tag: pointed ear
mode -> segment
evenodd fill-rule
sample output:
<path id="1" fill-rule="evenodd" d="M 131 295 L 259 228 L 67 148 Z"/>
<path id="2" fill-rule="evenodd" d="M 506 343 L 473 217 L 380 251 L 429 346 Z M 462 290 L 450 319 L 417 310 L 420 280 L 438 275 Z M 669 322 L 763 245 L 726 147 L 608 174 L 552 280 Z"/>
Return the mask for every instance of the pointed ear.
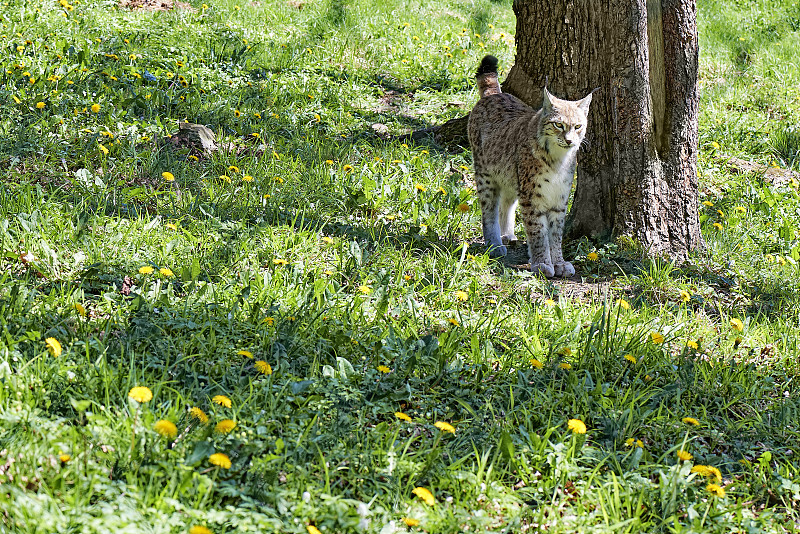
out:
<path id="1" fill-rule="evenodd" d="M 591 104 L 593 93 L 599 90 L 599 88 L 596 88 L 585 97 L 577 102 L 577 106 L 582 110 L 583 110 L 586 115 L 589 111 L 590 102 Z"/>
<path id="2" fill-rule="evenodd" d="M 543 98 L 542 109 L 546 112 L 552 111 L 553 105 L 553 95 L 550 94 L 546 86 L 543 89 Z"/>

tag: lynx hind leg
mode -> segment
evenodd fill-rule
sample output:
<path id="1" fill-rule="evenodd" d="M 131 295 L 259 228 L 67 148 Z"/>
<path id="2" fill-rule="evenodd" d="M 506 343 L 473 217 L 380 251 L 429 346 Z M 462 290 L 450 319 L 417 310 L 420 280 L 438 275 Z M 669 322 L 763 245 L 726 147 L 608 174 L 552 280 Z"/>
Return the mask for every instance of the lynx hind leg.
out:
<path id="1" fill-rule="evenodd" d="M 481 206 L 481 214 L 483 234 L 485 243 L 489 249 L 489 253 L 490 257 L 501 257 L 507 255 L 507 247 L 503 245 L 499 216 L 500 218 L 500 200 L 498 187 L 490 181 L 490 177 L 485 175 L 478 175 L 476 172 L 476 186 Z"/>
<path id="2" fill-rule="evenodd" d="M 550 253 L 549 236 L 549 225 L 545 214 L 538 214 L 533 211 L 529 202 L 526 201 L 521 203 L 523 221 L 525 226 L 528 244 L 530 263 L 530 270 L 533 272 L 539 272 L 549 278 L 554 276 L 555 272 Z"/>
<path id="3" fill-rule="evenodd" d="M 512 192 L 504 191 L 501 197 L 499 215 L 499 221 L 501 229 L 501 237 L 503 244 L 511 244 L 517 242 L 517 238 L 515 234 L 515 220 L 517 201 L 516 195 Z"/>

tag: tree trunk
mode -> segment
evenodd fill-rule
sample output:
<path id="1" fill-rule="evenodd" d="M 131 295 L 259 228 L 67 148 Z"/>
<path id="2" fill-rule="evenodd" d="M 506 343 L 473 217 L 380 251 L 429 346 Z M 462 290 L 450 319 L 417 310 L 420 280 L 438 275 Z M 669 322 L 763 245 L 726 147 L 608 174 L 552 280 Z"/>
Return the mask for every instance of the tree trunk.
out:
<path id="1" fill-rule="evenodd" d="M 517 56 L 503 88 L 536 108 L 541 105 L 544 82 L 555 96 L 576 100 L 597 87 L 591 106 L 586 145 L 579 156 L 576 191 L 569 218 L 570 236 L 610 237 L 629 236 L 650 252 L 684 260 L 689 250 L 702 246 L 698 214 L 697 147 L 698 139 L 698 48 L 695 1 L 691 0 L 561 0 L 557 1 L 515 0 Z"/>

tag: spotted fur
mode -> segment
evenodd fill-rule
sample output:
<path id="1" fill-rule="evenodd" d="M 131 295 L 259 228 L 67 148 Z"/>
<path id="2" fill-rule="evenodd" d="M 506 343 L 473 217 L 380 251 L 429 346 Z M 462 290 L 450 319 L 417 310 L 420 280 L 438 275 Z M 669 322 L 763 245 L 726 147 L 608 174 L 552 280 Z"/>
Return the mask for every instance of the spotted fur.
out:
<path id="1" fill-rule="evenodd" d="M 540 272 L 548 277 L 574 275 L 573 265 L 563 259 L 562 240 L 567 203 L 575 171 L 577 153 L 585 135 L 591 94 L 576 102 L 555 98 L 545 87 L 542 109 L 534 110 L 517 98 L 501 91 L 497 75 L 497 59 L 487 55 L 482 61 L 476 77 L 480 98 L 469 116 L 468 134 L 473 156 L 477 191 L 481 205 L 483 234 L 492 256 L 506 256 L 507 244 L 515 241 L 515 213 L 518 203 L 527 237 L 531 271 Z"/>

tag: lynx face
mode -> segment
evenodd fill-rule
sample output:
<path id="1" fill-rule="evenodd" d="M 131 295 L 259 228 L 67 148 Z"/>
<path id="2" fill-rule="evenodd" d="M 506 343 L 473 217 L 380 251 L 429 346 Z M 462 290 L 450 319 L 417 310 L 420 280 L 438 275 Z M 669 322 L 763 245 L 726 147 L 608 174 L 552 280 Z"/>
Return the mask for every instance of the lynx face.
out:
<path id="1" fill-rule="evenodd" d="M 581 100 L 575 102 L 561 100 L 551 95 L 545 87 L 539 134 L 539 143 L 542 148 L 549 151 L 551 147 L 559 147 L 564 150 L 579 147 L 585 136 L 587 121 L 587 116 L 592 96 L 591 94 Z"/>

